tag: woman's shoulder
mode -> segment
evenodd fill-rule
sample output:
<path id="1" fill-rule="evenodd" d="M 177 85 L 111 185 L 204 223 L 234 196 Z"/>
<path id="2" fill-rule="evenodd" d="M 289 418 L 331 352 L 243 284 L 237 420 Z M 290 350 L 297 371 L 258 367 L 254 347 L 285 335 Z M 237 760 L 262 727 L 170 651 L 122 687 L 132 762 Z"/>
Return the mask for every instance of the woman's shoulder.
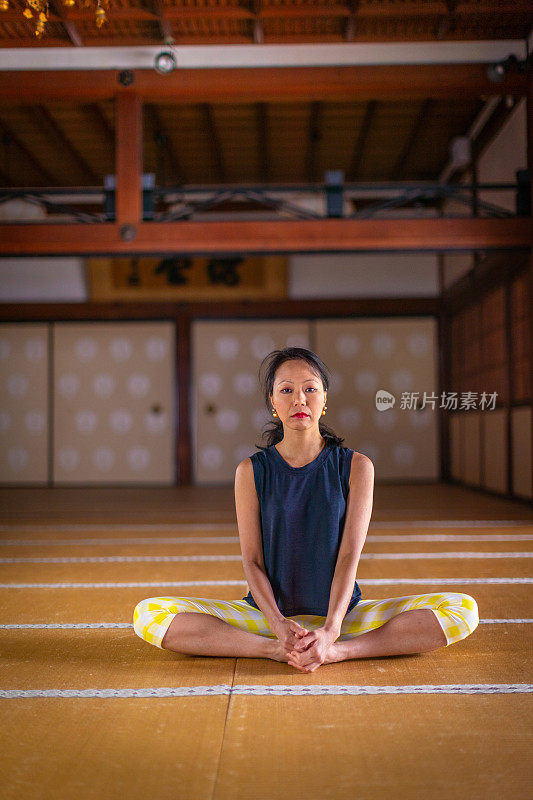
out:
<path id="1" fill-rule="evenodd" d="M 255 464 L 261 463 L 265 457 L 265 450 L 258 450 L 249 456 L 245 458 L 237 465 L 237 469 L 246 470 L 251 468 Z"/>
<path id="2" fill-rule="evenodd" d="M 266 448 L 261 448 L 256 450 L 249 458 L 256 461 L 263 459 L 266 457 L 267 451 L 270 449 L 265 447 Z"/>
<path id="3" fill-rule="evenodd" d="M 374 465 L 370 458 L 364 454 L 354 450 L 347 448 L 351 454 L 349 457 L 351 467 L 350 474 L 350 479 L 352 479 L 354 475 L 362 470 L 373 473 L 374 471 Z"/>
<path id="4" fill-rule="evenodd" d="M 260 467 L 264 467 L 267 461 L 266 449 L 259 449 L 253 453 L 247 458 L 242 461 L 241 464 L 246 464 L 247 468 L 251 470 L 257 471 Z"/>

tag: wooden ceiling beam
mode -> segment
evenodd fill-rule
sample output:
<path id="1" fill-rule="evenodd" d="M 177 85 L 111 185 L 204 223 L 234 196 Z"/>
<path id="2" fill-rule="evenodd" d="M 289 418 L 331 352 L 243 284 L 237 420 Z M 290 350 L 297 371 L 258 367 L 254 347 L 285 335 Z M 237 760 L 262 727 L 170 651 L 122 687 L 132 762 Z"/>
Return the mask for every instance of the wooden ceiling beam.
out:
<path id="1" fill-rule="evenodd" d="M 72 20 L 68 18 L 68 15 L 64 12 L 59 0 L 48 0 L 49 4 L 49 11 L 56 15 L 61 22 L 72 44 L 76 47 L 82 47 L 84 43 L 80 34 L 77 26 Z M 50 13 L 48 16 L 50 21 Z"/>
<path id="2" fill-rule="evenodd" d="M 407 140 L 390 174 L 389 179 L 393 181 L 400 180 L 405 172 L 405 165 L 416 144 L 419 144 L 419 138 L 423 129 L 426 124 L 434 103 L 433 99 L 425 99 L 422 104 Z"/>
<path id="3" fill-rule="evenodd" d="M 455 32 L 456 25 L 457 23 L 456 8 L 458 4 L 457 0 L 444 0 L 445 11 L 438 20 L 435 29 L 435 38 L 437 41 L 441 41 Z"/>
<path id="4" fill-rule="evenodd" d="M 376 113 L 377 105 L 376 101 L 370 100 L 367 105 L 361 128 L 356 142 L 349 172 L 346 178 L 347 182 L 356 181 L 358 177 L 361 162 L 365 148 Z"/>
<path id="5" fill-rule="evenodd" d="M 262 0 L 253 0 L 253 13 L 254 17 L 253 26 L 253 37 L 254 43 L 260 44 L 264 43 L 264 33 L 263 24 L 261 16 L 262 6 L 263 5 Z"/>
<path id="6" fill-rule="evenodd" d="M 508 120 L 516 111 L 516 103 L 508 105 L 507 98 L 501 97 L 493 112 L 473 142 L 473 156 L 478 159 L 492 142 L 505 125 Z"/>
<path id="7" fill-rule="evenodd" d="M 114 149 L 115 145 L 115 132 L 113 127 L 109 123 L 98 103 L 91 103 L 84 105 L 83 110 L 91 119 L 93 130 L 98 129 L 106 143 L 106 146 Z"/>
<path id="8" fill-rule="evenodd" d="M 177 183 L 186 183 L 186 176 L 181 161 L 172 144 L 172 140 L 166 132 L 165 127 L 162 122 L 158 109 L 154 104 L 149 103 L 143 106 L 143 112 L 144 118 L 150 126 L 152 130 L 152 138 L 158 148 L 162 147 L 165 151 L 168 157 L 172 171 L 172 175 L 165 175 L 157 176 L 156 183 L 161 186 L 170 185 Z"/>
<path id="9" fill-rule="evenodd" d="M 206 134 L 212 154 L 219 182 L 224 184 L 226 173 L 218 132 L 217 132 L 213 109 L 211 105 L 207 103 L 202 103 L 200 108 L 203 118 Z"/>
<path id="10" fill-rule="evenodd" d="M 142 104 L 139 96 L 131 92 L 121 91 L 117 93 L 115 108 L 116 120 L 115 126 L 116 134 L 116 161 L 115 168 L 116 180 L 115 203 L 117 225 L 136 225 L 142 218 Z"/>
<path id="11" fill-rule="evenodd" d="M 58 152 L 62 153 L 66 151 L 84 174 L 91 185 L 97 185 L 101 183 L 101 178 L 90 166 L 76 148 L 45 106 L 38 104 L 32 104 L 27 110 L 34 124 L 48 130 L 48 143 L 53 148 L 55 143 Z"/>
<path id="12" fill-rule="evenodd" d="M 242 103 L 322 100 L 327 101 L 356 100 L 450 98 L 456 99 L 484 95 L 500 95 L 525 96 L 527 92 L 526 74 L 508 72 L 501 84 L 488 80 L 484 64 L 423 64 L 419 65 L 381 65 L 336 67 L 266 68 L 177 69 L 163 78 L 153 69 L 133 70 L 133 83 L 123 91 L 132 91 L 151 102 L 181 103 Z M 21 70 L 0 72 L 0 101 L 11 103 L 44 102 L 48 100 L 67 100 L 81 102 L 112 99 L 120 87 L 118 70 L 70 71 Z"/>
<path id="13" fill-rule="evenodd" d="M 45 180 L 45 185 L 53 186 L 58 184 L 58 178 L 55 176 L 38 160 L 5 122 L 0 120 L 0 132 L 3 138 L 16 146 L 23 156 L 24 159 L 36 170 L 41 173 Z M 5 185 L 11 185 L 10 183 Z"/>
<path id="14" fill-rule="evenodd" d="M 479 159 L 485 150 L 492 142 L 514 112 L 516 108 L 516 104 L 508 105 L 505 97 L 502 97 L 487 121 L 472 143 L 472 160 Z M 452 171 L 447 178 L 447 183 L 460 182 L 463 177 L 469 175 L 471 168 L 470 164 Z M 440 170 L 439 174 L 445 169 L 449 157 L 447 157 Z"/>
<path id="15" fill-rule="evenodd" d="M 442 16 L 444 6 L 451 6 L 448 0 L 413 0 L 409 2 L 403 1 L 399 9 L 397 0 L 380 0 L 380 2 L 366 5 L 360 10 L 360 16 L 379 19 L 388 18 L 404 19 L 409 16 L 423 21 L 424 17 L 433 18 Z M 488 0 L 462 0 L 454 5 L 458 7 L 454 9 L 453 13 L 461 18 L 464 24 L 468 19 L 481 16 L 485 17 L 490 14 L 498 15 L 505 14 L 517 15 L 521 13 L 531 13 L 531 5 L 529 0 Z"/>
<path id="16" fill-rule="evenodd" d="M 278 44 L 282 45 L 307 44 L 342 44 L 346 42 L 340 25 L 338 32 L 319 32 L 311 33 L 305 30 L 300 33 L 268 33 L 263 43 L 269 45 Z M 246 34 L 217 32 L 205 34 L 185 33 L 176 36 L 174 44 L 180 47 L 186 45 L 216 45 L 255 44 L 251 26 L 250 33 Z M 32 39 L 0 39 L 0 49 L 25 48 L 35 49 L 41 47 L 70 48 L 71 44 L 63 38 L 47 35 L 40 46 Z M 161 42 L 157 36 L 128 35 L 123 37 L 116 33 L 105 37 L 105 47 L 125 46 L 130 47 L 160 46 Z M 427 44 L 428 35 L 417 27 L 410 39 L 401 27 L 392 26 L 386 34 L 386 44 L 404 44 L 408 42 L 415 44 Z M 104 42 L 101 34 L 95 33 L 92 24 L 93 20 L 87 21 L 89 32 L 84 41 L 84 47 L 102 47 Z M 378 48 L 382 41 L 376 41 L 376 34 L 372 32 L 371 26 L 366 26 L 366 30 L 360 31 L 357 35 L 357 44 L 370 44 Z M 491 28 L 487 31 L 487 20 L 483 18 L 483 40 L 492 39 L 498 36 L 499 29 L 498 22 L 494 21 Z M 508 35 L 512 39 L 521 38 L 521 30 Z M 14 23 L 21 21 L 14 19 Z"/>
<path id="17" fill-rule="evenodd" d="M 129 241 L 121 239 L 121 223 L 83 224 L 1 224 L 0 252 L 2 256 L 147 254 L 276 253 L 382 251 L 456 251 L 524 248 L 533 246 L 533 219 L 529 217 L 505 218 L 465 218 L 411 219 L 344 219 L 298 220 L 140 222 L 134 226 L 134 238 Z"/>
<path id="18" fill-rule="evenodd" d="M 222 21 L 234 19 L 253 19 L 253 14 L 248 10 L 236 7 L 210 8 L 191 8 L 167 7 L 154 0 L 153 8 L 129 7 L 118 8 L 110 4 L 108 16 L 109 21 L 135 22 L 156 21 L 161 18 L 163 22 L 169 21 L 214 19 Z M 48 18 L 49 23 L 58 23 L 69 24 L 81 22 L 87 24 L 94 22 L 94 8 L 75 7 L 61 14 L 51 8 Z M 21 10 L 11 8 L 3 12 L 0 18 L 3 22 L 17 22 L 24 21 Z M 49 40 L 43 40 L 43 45 Z M 104 43 L 108 44 L 107 37 Z M 123 38 L 122 43 L 126 43 Z"/>
<path id="19" fill-rule="evenodd" d="M 167 9 L 160 0 L 153 0 L 153 12 L 157 19 L 159 26 L 163 42 L 168 43 L 173 39 L 172 27 L 167 13 Z M 115 18 L 114 11 L 111 17 Z"/>
<path id="20" fill-rule="evenodd" d="M 360 0 L 347 0 L 347 4 L 349 12 L 349 16 L 346 18 L 344 26 L 344 35 L 343 37 L 346 42 L 354 42 L 357 30 L 357 21 L 356 16 L 360 8 Z"/>
<path id="21" fill-rule="evenodd" d="M 270 156 L 268 140 L 269 136 L 269 128 L 267 108 L 266 104 L 262 103 L 256 103 L 257 131 L 258 157 L 260 168 L 259 173 L 260 177 L 260 181 L 265 183 L 269 182 L 270 174 Z"/>
<path id="22" fill-rule="evenodd" d="M 288 6 L 278 5 L 263 7 L 261 15 L 264 19 L 272 18 L 277 19 L 295 19 L 339 17 L 349 17 L 351 12 L 347 6 L 342 4 L 314 6 L 303 3 L 302 5 Z"/>
<path id="23" fill-rule="evenodd" d="M 316 170 L 317 162 L 317 152 L 321 136 L 320 129 L 322 110 L 321 102 L 315 101 L 311 103 L 307 144 L 307 150 L 305 172 L 306 178 L 308 182 L 312 183 L 317 180 Z"/>

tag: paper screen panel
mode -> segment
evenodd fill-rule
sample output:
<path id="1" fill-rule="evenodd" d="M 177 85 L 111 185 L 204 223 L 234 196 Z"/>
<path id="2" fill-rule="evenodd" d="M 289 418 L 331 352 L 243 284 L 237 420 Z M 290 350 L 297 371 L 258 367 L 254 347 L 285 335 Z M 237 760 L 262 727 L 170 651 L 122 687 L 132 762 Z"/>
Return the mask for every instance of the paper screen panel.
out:
<path id="1" fill-rule="evenodd" d="M 438 405 L 436 324 L 433 318 L 371 319 L 319 320 L 314 323 L 317 352 L 332 372 L 332 381 L 328 394 L 327 421 L 336 432 L 345 438 L 344 445 L 365 454 L 373 461 L 377 480 L 437 480 L 440 472 L 438 448 L 439 414 Z M 420 399 L 433 393 L 437 396 L 434 409 L 428 403 L 423 410 L 400 408 L 402 392 L 418 392 Z M 396 397 L 394 407 L 378 411 L 375 394 L 379 390 L 385 390 Z"/>
<path id="2" fill-rule="evenodd" d="M 3 485 L 20 484 L 48 484 L 48 473 L 49 402 L 48 385 L 48 326 L 42 324 L 15 323 L 0 325 L 0 481 Z"/>
<path id="3" fill-rule="evenodd" d="M 309 347 L 309 323 L 305 321 L 284 321 L 276 319 L 261 321 L 197 321 L 193 323 L 192 335 L 193 359 L 193 420 L 194 484 L 233 483 L 237 464 L 257 451 L 256 444 L 261 442 L 261 433 L 265 422 L 275 419 L 267 411 L 259 388 L 258 372 L 262 359 L 272 351 L 289 346 Z"/>
<path id="4" fill-rule="evenodd" d="M 175 343 L 174 324 L 170 322 L 55 323 L 54 328 L 54 485 L 91 484 L 146 484 L 171 485 L 175 483 Z"/>

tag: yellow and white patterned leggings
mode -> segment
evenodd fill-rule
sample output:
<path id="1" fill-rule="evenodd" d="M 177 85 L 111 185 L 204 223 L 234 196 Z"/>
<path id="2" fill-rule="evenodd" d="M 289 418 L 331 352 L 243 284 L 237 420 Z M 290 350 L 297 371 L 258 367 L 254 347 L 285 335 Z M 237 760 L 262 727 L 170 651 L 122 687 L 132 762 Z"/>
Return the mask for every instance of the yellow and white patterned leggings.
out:
<path id="1" fill-rule="evenodd" d="M 382 625 L 394 616 L 405 611 L 419 609 L 429 609 L 434 612 L 446 636 L 447 646 L 467 637 L 479 624 L 477 601 L 468 594 L 447 592 L 411 595 L 378 600 L 361 600 L 351 611 L 346 614 L 342 623 L 339 640 L 346 640 L 365 633 Z M 142 639 L 162 649 L 162 641 L 167 630 L 177 613 L 192 612 L 211 614 L 240 629 L 270 638 L 276 638 L 264 614 L 244 600 L 229 601 L 197 597 L 151 597 L 138 603 L 134 611 L 133 620 L 135 633 Z M 291 617 L 309 631 L 322 626 L 325 620 L 324 616 L 304 614 Z"/>

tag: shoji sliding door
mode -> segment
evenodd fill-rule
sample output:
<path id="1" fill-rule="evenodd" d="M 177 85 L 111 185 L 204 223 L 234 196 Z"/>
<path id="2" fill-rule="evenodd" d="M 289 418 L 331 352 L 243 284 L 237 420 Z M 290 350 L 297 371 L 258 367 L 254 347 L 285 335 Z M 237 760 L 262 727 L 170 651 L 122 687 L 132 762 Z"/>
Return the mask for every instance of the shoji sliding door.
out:
<path id="1" fill-rule="evenodd" d="M 108 484 L 172 485 L 175 481 L 175 330 L 172 322 L 87 322 L 87 323 L 54 323 L 53 352 L 54 399 L 53 420 L 53 485 Z"/>

